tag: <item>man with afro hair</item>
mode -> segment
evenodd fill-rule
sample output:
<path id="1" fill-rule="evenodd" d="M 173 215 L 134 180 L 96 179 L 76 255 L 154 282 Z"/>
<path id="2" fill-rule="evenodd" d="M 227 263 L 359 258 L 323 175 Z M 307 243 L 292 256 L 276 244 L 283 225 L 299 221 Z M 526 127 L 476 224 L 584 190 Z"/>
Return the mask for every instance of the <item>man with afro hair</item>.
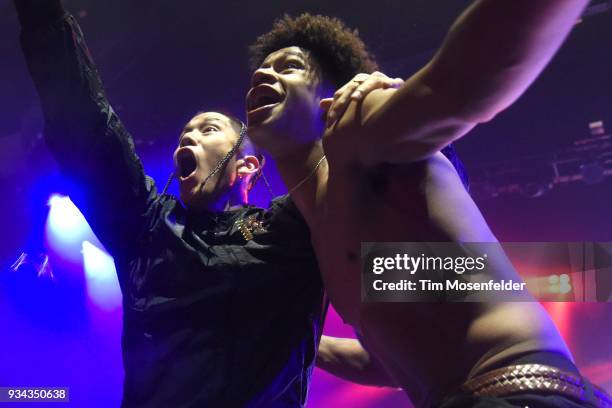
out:
<path id="1" fill-rule="evenodd" d="M 431 61 L 401 84 L 376 72 L 376 64 L 357 34 L 337 19 L 305 14 L 296 18 L 286 16 L 277 21 L 271 31 L 259 37 L 250 49 L 254 71 L 246 100 L 249 131 L 252 141 L 272 154 L 289 192 L 310 226 L 313 243 L 330 300 L 345 322 L 352 325 L 383 368 L 376 377 L 369 377 L 363 367 L 376 366 L 358 341 L 322 338 L 319 366 L 353 381 L 376 384 L 400 385 L 416 406 L 504 406 L 510 402 L 534 406 L 550 400 L 551 406 L 583 407 L 593 387 L 579 375 L 568 349 L 548 314 L 537 302 L 442 303 L 438 293 L 420 303 L 398 303 L 362 302 L 360 250 L 361 242 L 498 242 L 464 186 L 465 178 L 455 156 L 440 152 L 480 123 L 487 122 L 516 101 L 541 72 L 563 42 L 588 1 L 584 0 L 482 0 L 474 2 L 454 23 L 443 44 Z M 527 376 L 519 375 L 515 388 L 494 387 L 476 392 L 477 385 L 489 377 L 497 382 L 518 366 L 518 370 L 545 367 L 536 375 L 538 387 Z M 494 277 L 521 279 L 503 256 L 494 267 Z M 564 377 L 562 388 L 541 386 L 549 380 L 547 372 Z M 567 391 L 575 378 L 585 395 Z M 352 78 L 349 83 L 331 95 L 333 90 Z M 531 392 L 524 392 L 526 382 L 532 384 Z"/>

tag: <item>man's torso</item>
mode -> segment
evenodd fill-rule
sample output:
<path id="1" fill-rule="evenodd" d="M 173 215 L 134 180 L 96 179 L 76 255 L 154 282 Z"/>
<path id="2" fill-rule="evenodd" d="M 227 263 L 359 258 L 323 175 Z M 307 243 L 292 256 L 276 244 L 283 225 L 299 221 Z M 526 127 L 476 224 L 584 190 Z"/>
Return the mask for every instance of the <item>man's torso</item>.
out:
<path id="1" fill-rule="evenodd" d="M 332 151 L 328 180 L 321 211 L 313 237 L 326 287 L 335 306 L 343 318 L 360 331 L 368 347 L 375 353 L 398 383 L 402 384 L 414 400 L 436 398 L 458 386 L 467 378 L 517 354 L 535 349 L 554 350 L 570 355 L 550 319 L 538 303 L 441 303 L 434 301 L 426 303 L 361 303 L 360 256 L 361 242 L 496 242 L 495 238 L 449 161 L 440 152 L 427 160 L 406 165 L 382 165 L 372 169 L 334 167 Z"/>
<path id="2" fill-rule="evenodd" d="M 117 262 L 124 299 L 124 325 L 123 346 L 125 370 L 124 406 L 159 406 L 173 402 L 190 406 L 301 406 L 305 398 L 321 323 L 321 304 L 322 288 L 312 250 L 308 250 L 308 231 L 292 213 L 286 215 L 277 200 L 274 211 L 251 208 L 190 218 L 176 200 L 163 196 L 150 207 L 145 230 L 138 241 Z M 239 219 L 252 224 L 253 238 L 247 240 L 236 223 Z"/>

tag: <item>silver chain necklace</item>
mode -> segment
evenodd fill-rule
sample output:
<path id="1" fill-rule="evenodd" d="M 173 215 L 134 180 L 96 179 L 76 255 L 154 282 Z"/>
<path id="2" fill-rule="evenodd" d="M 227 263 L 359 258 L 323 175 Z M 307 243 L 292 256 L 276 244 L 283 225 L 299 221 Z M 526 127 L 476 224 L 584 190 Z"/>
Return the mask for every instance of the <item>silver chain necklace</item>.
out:
<path id="1" fill-rule="evenodd" d="M 310 173 L 300 181 L 293 187 L 289 189 L 288 193 L 289 195 L 295 191 L 300 187 L 314 175 L 322 162 L 327 158 L 324 154 L 319 160 Z"/>

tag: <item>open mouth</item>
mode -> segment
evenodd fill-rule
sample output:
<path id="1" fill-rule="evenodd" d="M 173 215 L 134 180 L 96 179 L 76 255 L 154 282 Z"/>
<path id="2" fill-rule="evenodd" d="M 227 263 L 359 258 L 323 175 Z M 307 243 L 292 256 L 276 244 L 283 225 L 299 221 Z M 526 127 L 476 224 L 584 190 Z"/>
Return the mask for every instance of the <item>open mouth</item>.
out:
<path id="1" fill-rule="evenodd" d="M 190 149 L 186 148 L 179 151 L 177 155 L 177 164 L 179 172 L 180 177 L 184 179 L 192 175 L 195 171 L 197 167 L 197 161 L 194 153 Z"/>
<path id="2" fill-rule="evenodd" d="M 252 88 L 247 97 L 247 110 L 251 112 L 261 108 L 268 107 L 276 104 L 282 101 L 283 97 L 275 89 L 268 85 L 259 85 L 258 87 Z"/>

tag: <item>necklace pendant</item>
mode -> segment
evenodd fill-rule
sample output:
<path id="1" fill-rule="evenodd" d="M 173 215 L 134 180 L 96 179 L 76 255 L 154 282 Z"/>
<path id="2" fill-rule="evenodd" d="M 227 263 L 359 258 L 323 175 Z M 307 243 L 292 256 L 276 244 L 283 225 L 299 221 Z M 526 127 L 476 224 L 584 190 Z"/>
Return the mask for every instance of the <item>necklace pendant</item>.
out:
<path id="1" fill-rule="evenodd" d="M 240 219 L 235 222 L 235 226 L 241 233 L 246 241 L 252 240 L 254 237 L 253 233 L 261 233 L 266 232 L 263 222 L 256 219 L 255 216 L 250 216 L 245 219 Z"/>

